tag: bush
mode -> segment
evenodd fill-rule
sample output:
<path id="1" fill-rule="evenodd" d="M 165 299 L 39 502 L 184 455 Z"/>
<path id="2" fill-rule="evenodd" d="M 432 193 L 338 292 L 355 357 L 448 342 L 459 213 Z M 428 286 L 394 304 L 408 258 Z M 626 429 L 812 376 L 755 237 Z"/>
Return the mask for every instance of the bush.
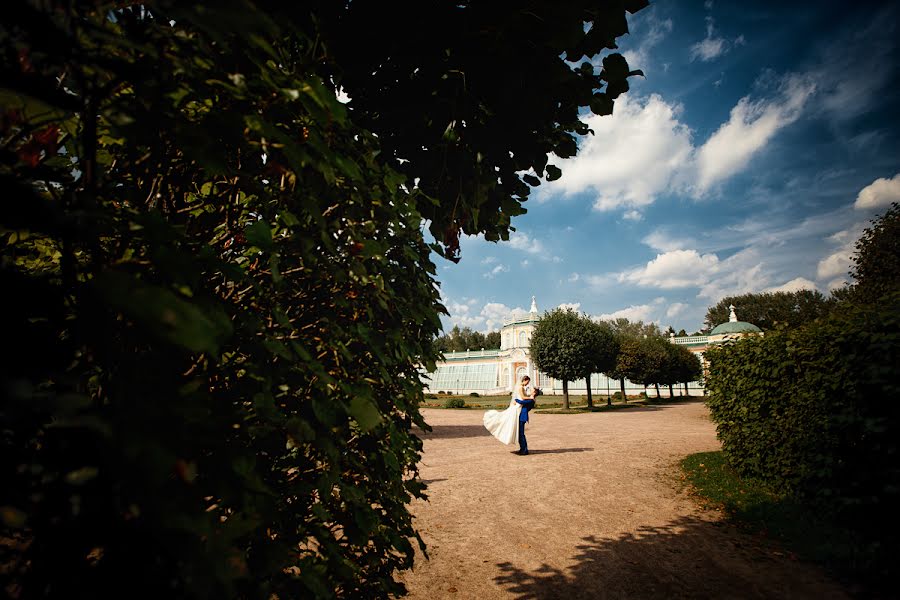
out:
<path id="1" fill-rule="evenodd" d="M 896 542 L 883 539 L 882 531 L 892 530 L 888 523 L 900 524 L 893 509 L 900 500 L 900 441 L 900 383 L 897 378 L 897 366 L 900 362 L 900 294 L 895 294 L 876 305 L 843 305 L 839 311 L 800 329 L 776 331 L 710 350 L 706 355 L 709 361 L 708 402 L 729 464 L 741 475 L 761 479 L 780 491 L 824 509 L 857 529 L 864 539 L 863 560 L 891 554 L 876 550 L 878 544 Z"/>
<path id="2" fill-rule="evenodd" d="M 444 395 L 447 393 L 444 391 L 438 391 L 437 394 L 440 395 Z"/>
<path id="3" fill-rule="evenodd" d="M 468 395 L 471 397 L 480 397 L 480 394 L 476 392 L 472 392 Z"/>
<path id="4" fill-rule="evenodd" d="M 430 393 L 429 394 L 425 394 L 425 398 L 428 399 L 437 399 L 437 395 Z"/>
<path id="5" fill-rule="evenodd" d="M 616 391 L 612 396 L 613 400 L 616 401 L 620 401 L 625 399 L 625 397 L 622 393 L 621 391 Z"/>
<path id="6" fill-rule="evenodd" d="M 466 406 L 465 401 L 460 398 L 448 398 L 444 403 L 444 408 L 451 408 L 449 409 L 458 408 L 465 408 Z"/>

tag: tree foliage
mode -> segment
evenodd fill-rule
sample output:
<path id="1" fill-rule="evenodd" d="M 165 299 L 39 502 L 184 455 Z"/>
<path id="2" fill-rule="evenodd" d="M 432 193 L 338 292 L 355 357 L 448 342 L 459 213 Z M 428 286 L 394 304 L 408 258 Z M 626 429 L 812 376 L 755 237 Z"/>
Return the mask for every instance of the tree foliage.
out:
<path id="1" fill-rule="evenodd" d="M 851 294 L 854 300 L 865 302 L 877 302 L 884 296 L 900 289 L 900 204 L 894 202 L 886 213 L 874 219 L 856 243 L 851 274 L 855 280 L 855 285 L 851 287 Z"/>
<path id="2" fill-rule="evenodd" d="M 638 10 L 645 2 L 538 2 L 516 11 L 489 4 L 278 3 L 225 0 L 209 5 L 179 2 L 9 3 L 0 26 L 2 185 L 0 282 L 12 306 L 3 314 L 6 342 L 0 368 L 0 457 L 2 536 L 19 549 L 4 568 L 4 587 L 31 597 L 175 596 L 182 597 L 370 597 L 402 592 L 394 573 L 411 565 L 415 533 L 406 503 L 423 492 L 416 470 L 421 445 L 411 426 L 426 427 L 417 409 L 422 397 L 418 368 L 433 366 L 441 310 L 430 251 L 457 258 L 460 232 L 504 240 L 534 181 L 517 174 L 528 169 L 552 179 L 560 175 L 546 155 L 571 156 L 586 126 L 578 120 L 579 106 L 607 115 L 631 74 L 621 55 L 606 55 L 598 72 L 588 63 L 573 71 L 563 60 L 595 55 L 626 31 L 624 9 Z M 426 218 L 437 243 L 428 247 L 419 228 Z M 521 94 L 522 85 L 540 82 L 542 94 Z M 353 97 L 346 107 L 335 98 L 339 85 Z"/>
<path id="3" fill-rule="evenodd" d="M 592 343 L 595 324 L 585 317 L 568 308 L 558 308 L 544 313 L 533 330 L 530 345 L 530 355 L 536 366 L 543 372 L 549 376 L 563 381 L 563 408 L 569 408 L 568 382 L 581 378 L 590 373 L 592 368 L 594 347 Z"/>
<path id="4" fill-rule="evenodd" d="M 725 297 L 706 311 L 705 324 L 709 331 L 717 325 L 728 321 L 730 313 L 729 306 L 734 304 L 739 320 L 754 324 L 764 331 L 770 330 L 780 326 L 784 327 L 795 328 L 825 315 L 831 310 L 833 303 L 820 292 L 813 290 L 801 290 L 793 292 L 777 292 L 751 293 Z"/>
<path id="5" fill-rule="evenodd" d="M 608 324 L 587 319 L 590 326 L 587 330 L 588 340 L 590 351 L 587 369 L 583 375 L 586 381 L 587 397 L 587 407 L 593 407 L 590 379 L 592 373 L 607 373 L 615 368 L 617 356 L 619 352 L 619 339 Z"/>
<path id="6" fill-rule="evenodd" d="M 461 328 L 456 324 L 448 334 L 444 334 L 435 339 L 435 347 L 442 352 L 460 352 L 468 350 L 493 349 L 499 349 L 501 340 L 499 331 L 492 331 L 485 334 L 481 332 L 475 331 L 468 327 Z"/>

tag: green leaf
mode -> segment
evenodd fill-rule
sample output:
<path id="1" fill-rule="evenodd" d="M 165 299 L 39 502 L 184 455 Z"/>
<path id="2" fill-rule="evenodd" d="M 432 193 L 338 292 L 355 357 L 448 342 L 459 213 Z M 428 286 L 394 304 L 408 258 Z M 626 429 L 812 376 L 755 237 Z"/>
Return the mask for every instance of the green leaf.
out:
<path id="1" fill-rule="evenodd" d="M 245 227 L 244 234 L 247 240 L 251 245 L 256 246 L 264 250 L 270 250 L 273 246 L 273 241 L 271 227 L 263 220 L 261 219 Z"/>
<path id="2" fill-rule="evenodd" d="M 382 417 L 376 405 L 370 399 L 356 395 L 351 401 L 349 411 L 360 427 L 363 431 L 367 431 L 375 427 L 382 421 Z"/>
<path id="3" fill-rule="evenodd" d="M 232 333 L 231 321 L 218 305 L 200 306 L 164 288 L 149 284 L 121 272 L 107 271 L 97 276 L 93 284 L 100 298 L 111 307 L 132 319 L 149 335 L 167 341 L 194 352 L 206 352 L 216 356 L 222 344 Z"/>
<path id="4" fill-rule="evenodd" d="M 558 180 L 562 176 L 562 172 L 559 168 L 554 165 L 547 165 L 546 169 L 547 177 L 547 181 L 553 181 Z"/>
<path id="5" fill-rule="evenodd" d="M 599 116 L 606 116 L 613 113 L 614 106 L 614 102 L 606 93 L 598 93 L 593 95 L 590 101 L 590 108 L 593 113 Z"/>

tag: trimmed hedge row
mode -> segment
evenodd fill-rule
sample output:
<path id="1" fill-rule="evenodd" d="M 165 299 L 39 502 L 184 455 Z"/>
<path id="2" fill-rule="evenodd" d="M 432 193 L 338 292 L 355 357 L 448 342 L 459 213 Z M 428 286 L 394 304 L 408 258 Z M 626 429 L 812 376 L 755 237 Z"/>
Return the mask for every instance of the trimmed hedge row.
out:
<path id="1" fill-rule="evenodd" d="M 828 316 L 799 329 L 768 332 L 765 336 L 749 338 L 708 351 L 708 402 L 728 462 L 740 475 L 761 479 L 780 491 L 830 511 L 856 528 L 867 540 L 870 550 L 888 524 L 899 521 L 893 510 L 900 502 L 900 323 L 900 294 L 893 294 L 877 305 L 844 304 Z"/>

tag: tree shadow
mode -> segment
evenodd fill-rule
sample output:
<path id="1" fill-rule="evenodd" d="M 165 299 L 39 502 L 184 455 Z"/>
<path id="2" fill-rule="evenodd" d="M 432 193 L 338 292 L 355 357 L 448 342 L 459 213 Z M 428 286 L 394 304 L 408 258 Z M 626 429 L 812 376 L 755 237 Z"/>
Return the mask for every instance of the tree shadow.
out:
<path id="1" fill-rule="evenodd" d="M 555 454 L 564 453 L 581 452 L 585 452 L 594 451 L 594 448 L 560 448 L 558 449 L 529 449 L 529 454 Z"/>
<path id="2" fill-rule="evenodd" d="M 482 425 L 432 425 L 432 431 L 428 432 L 418 429 L 417 434 L 424 439 L 439 439 L 464 438 L 490 436 L 490 432 Z"/>
<path id="3" fill-rule="evenodd" d="M 731 526 L 692 517 L 683 517 L 665 525 L 656 527 L 646 526 L 615 538 L 584 537 L 570 568 L 563 570 L 544 564 L 530 572 L 509 562 L 498 563 L 501 574 L 494 578 L 496 583 L 521 600 L 565 600 L 595 598 L 847 598 L 846 593 L 835 583 L 827 579 L 817 568 L 798 562 L 766 539 L 740 533 Z"/>

